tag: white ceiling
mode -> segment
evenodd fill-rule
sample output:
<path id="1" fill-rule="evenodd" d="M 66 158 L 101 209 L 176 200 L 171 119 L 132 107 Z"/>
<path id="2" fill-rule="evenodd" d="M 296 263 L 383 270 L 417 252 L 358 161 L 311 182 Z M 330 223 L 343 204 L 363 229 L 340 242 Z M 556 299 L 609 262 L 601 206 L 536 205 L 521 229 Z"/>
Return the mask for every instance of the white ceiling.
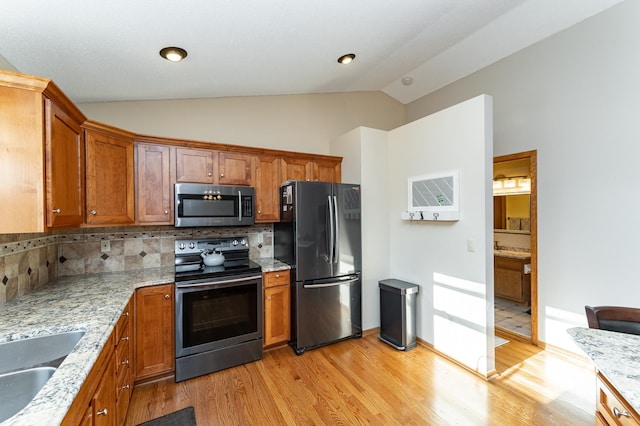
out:
<path id="1" fill-rule="evenodd" d="M 599 12 L 622 0 L 208 0 L 9 0 L 3 2 L 0 14 L 0 54 L 21 72 L 52 78 L 75 102 L 244 96 L 381 90 L 403 103 L 408 103 Z M 171 63 L 160 58 L 158 51 L 165 46 L 181 46 L 190 53 L 182 63 Z M 358 56 L 349 66 L 337 64 L 337 57 L 352 52 Z M 404 76 L 412 76 L 414 83 L 407 87 L 400 82 Z"/>

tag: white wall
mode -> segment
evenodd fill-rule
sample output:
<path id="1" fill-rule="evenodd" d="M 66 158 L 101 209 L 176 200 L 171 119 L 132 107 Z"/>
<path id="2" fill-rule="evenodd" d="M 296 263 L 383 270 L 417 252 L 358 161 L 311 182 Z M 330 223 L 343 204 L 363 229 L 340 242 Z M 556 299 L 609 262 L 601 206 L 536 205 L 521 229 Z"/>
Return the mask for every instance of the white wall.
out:
<path id="1" fill-rule="evenodd" d="M 635 268 L 638 252 L 640 200 L 637 171 L 640 157 L 640 24 L 640 2 L 628 0 L 608 10 L 407 106 L 407 117 L 413 120 L 480 93 L 488 93 L 494 98 L 494 150 L 497 155 L 533 150 L 538 150 L 538 205 L 539 339 L 546 343 L 578 351 L 565 331 L 569 326 L 587 326 L 583 305 L 611 305 L 640 306 L 640 286 Z"/>
<path id="2" fill-rule="evenodd" d="M 492 116 L 491 97 L 480 96 L 388 132 L 389 147 L 388 194 L 383 198 L 389 212 L 390 274 L 395 278 L 418 284 L 421 288 L 417 298 L 417 334 L 437 349 L 482 374 L 486 374 L 495 368 L 494 353 L 492 217 Z M 460 220 L 449 222 L 411 222 L 400 219 L 400 214 L 408 208 L 407 177 L 446 172 L 458 169 L 460 184 Z M 476 247 L 474 252 L 468 250 L 468 243 Z"/>
<path id="3" fill-rule="evenodd" d="M 270 96 L 249 96 L 245 97 L 123 102 L 83 103 L 78 105 L 88 118 L 113 125 L 140 134 L 177 138 L 321 154 L 328 154 L 330 141 L 340 135 L 358 126 L 366 126 L 389 130 L 405 124 L 404 105 L 382 92 L 352 92 L 346 93 Z"/>
<path id="4" fill-rule="evenodd" d="M 379 292 L 378 282 L 389 277 L 389 247 L 388 206 L 385 199 L 387 192 L 388 159 L 387 142 L 388 132 L 369 128 L 359 127 L 331 141 L 331 155 L 343 156 L 342 169 L 342 182 L 361 184 L 362 222 L 362 249 L 363 253 L 362 292 L 363 330 L 380 327 Z"/>

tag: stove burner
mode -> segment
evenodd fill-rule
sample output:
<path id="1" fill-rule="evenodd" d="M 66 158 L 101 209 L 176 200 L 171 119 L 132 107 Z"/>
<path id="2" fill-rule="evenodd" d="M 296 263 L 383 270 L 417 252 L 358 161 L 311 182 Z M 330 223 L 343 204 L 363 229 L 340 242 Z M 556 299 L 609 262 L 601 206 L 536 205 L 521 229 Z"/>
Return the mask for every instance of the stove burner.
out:
<path id="1" fill-rule="evenodd" d="M 261 272 L 261 267 L 249 259 L 249 249 L 246 236 L 239 237 L 215 238 L 192 240 L 175 240 L 175 282 L 188 281 L 203 281 L 218 277 Z M 225 260 L 221 266 L 204 267 L 200 253 L 216 250 L 224 254 Z"/>

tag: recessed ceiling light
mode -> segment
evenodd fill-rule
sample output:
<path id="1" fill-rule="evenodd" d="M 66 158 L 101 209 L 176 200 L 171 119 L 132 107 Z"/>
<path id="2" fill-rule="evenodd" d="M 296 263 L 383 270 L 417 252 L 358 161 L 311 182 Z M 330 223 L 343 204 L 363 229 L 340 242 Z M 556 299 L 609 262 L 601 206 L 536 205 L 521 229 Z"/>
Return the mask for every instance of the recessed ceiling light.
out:
<path id="1" fill-rule="evenodd" d="M 355 59 L 356 55 L 352 53 L 348 54 L 346 54 L 338 58 L 337 62 L 341 63 L 342 64 L 348 64 L 352 62 Z"/>
<path id="2" fill-rule="evenodd" d="M 168 60 L 172 62 L 178 62 L 184 59 L 187 55 L 187 51 L 181 48 L 177 47 L 166 47 L 161 49 L 159 53 L 161 57 Z"/>
<path id="3" fill-rule="evenodd" d="M 402 84 L 408 86 L 412 84 L 413 82 L 413 78 L 409 76 L 402 78 Z"/>

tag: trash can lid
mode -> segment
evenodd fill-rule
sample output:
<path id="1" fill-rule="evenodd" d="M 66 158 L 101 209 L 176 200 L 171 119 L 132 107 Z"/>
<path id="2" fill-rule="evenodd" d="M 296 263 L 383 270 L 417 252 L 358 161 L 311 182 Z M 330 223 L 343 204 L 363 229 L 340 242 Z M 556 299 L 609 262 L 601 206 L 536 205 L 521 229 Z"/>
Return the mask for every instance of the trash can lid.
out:
<path id="1" fill-rule="evenodd" d="M 392 278 L 379 281 L 379 288 L 388 291 L 401 294 L 413 294 L 419 292 L 419 286 L 416 284 Z"/>

